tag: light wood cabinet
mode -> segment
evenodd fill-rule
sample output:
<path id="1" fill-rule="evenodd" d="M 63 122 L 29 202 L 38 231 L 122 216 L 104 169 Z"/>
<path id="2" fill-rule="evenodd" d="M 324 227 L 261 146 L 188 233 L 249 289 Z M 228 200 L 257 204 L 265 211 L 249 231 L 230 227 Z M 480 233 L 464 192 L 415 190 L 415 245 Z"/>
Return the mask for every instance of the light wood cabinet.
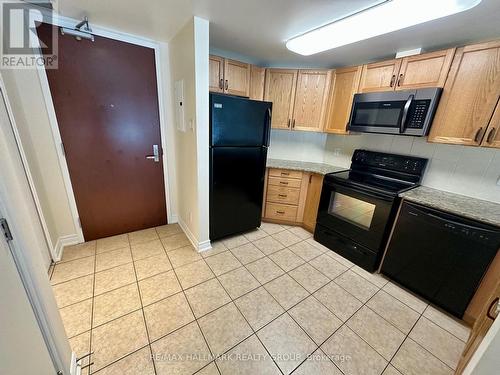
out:
<path id="1" fill-rule="evenodd" d="M 431 87 L 443 87 L 446 80 L 455 51 L 455 48 L 411 56 L 400 59 L 396 59 L 368 64 L 363 66 L 359 91 L 368 92 L 402 90 Z"/>
<path id="2" fill-rule="evenodd" d="M 430 87 L 443 87 L 445 83 L 455 51 L 455 48 L 439 51 L 414 56 L 410 56 L 402 59 L 401 65 L 395 86 L 395 90 L 403 90 Z"/>
<path id="3" fill-rule="evenodd" d="M 266 173 L 266 182 L 264 194 L 263 220 L 279 223 L 299 225 L 308 230 L 314 232 L 321 193 L 323 181 L 323 176 L 318 174 L 292 170 L 269 168 Z"/>
<path id="4" fill-rule="evenodd" d="M 317 215 L 321 194 L 322 187 L 323 183 L 323 176 L 318 174 L 309 174 L 309 180 L 303 218 L 303 224 L 304 228 L 314 233 L 314 231 L 316 224 Z"/>
<path id="5" fill-rule="evenodd" d="M 326 117 L 328 100 L 329 89 L 331 78 L 331 72 L 327 70 L 302 70 L 280 69 L 267 69 L 266 74 L 265 92 L 264 100 L 273 102 L 272 128 L 308 131 L 322 131 Z"/>
<path id="6" fill-rule="evenodd" d="M 497 135 L 499 116 L 497 107 L 500 95 L 500 41 L 467 46 L 457 49 L 444 88 L 443 92 L 428 139 L 432 142 L 446 143 L 478 146 L 482 144 L 492 147 L 498 147 L 498 140 Z"/>
<path id="7" fill-rule="evenodd" d="M 331 78 L 331 72 L 327 70 L 301 70 L 298 72 L 295 98 L 293 109 L 292 126 L 293 130 L 312 131 L 322 131 L 327 113 L 327 106 L 329 90 Z"/>
<path id="8" fill-rule="evenodd" d="M 224 90 L 227 94 L 249 97 L 250 73 L 250 66 L 249 64 L 229 59 L 225 59 L 224 64 Z"/>
<path id="9" fill-rule="evenodd" d="M 500 289 L 500 279 L 497 278 L 496 285 L 489 297 L 486 304 L 484 306 L 480 316 L 475 323 L 456 369 L 455 374 L 462 374 L 467 365 L 488 332 L 495 319 L 499 319 L 498 317 L 500 309 L 499 307 Z"/>
<path id="10" fill-rule="evenodd" d="M 255 100 L 264 100 L 265 75 L 266 68 L 264 68 L 252 65 L 250 67 L 250 79 L 249 94 L 249 98 Z"/>
<path id="11" fill-rule="evenodd" d="M 224 59 L 220 57 L 211 55 L 209 57 L 209 91 L 216 92 L 224 92 Z"/>
<path id="12" fill-rule="evenodd" d="M 291 119 L 293 115 L 293 106 L 295 98 L 296 86 L 298 71 L 296 70 L 284 69 L 267 69 L 265 83 L 265 93 L 264 100 L 269 101 L 273 103 L 272 117 L 271 124 L 272 128 L 281 129 L 291 129 Z"/>
<path id="13" fill-rule="evenodd" d="M 209 91 L 214 92 L 220 92 L 234 95 L 248 97 L 249 95 L 250 83 L 250 64 L 245 63 L 234 60 L 221 58 L 223 57 L 211 55 L 209 57 Z"/>
<path id="14" fill-rule="evenodd" d="M 359 92 L 363 93 L 365 92 L 388 91 L 393 90 L 401 64 L 401 59 L 395 59 L 393 60 L 383 61 L 364 65 L 362 69 L 361 79 L 359 88 Z"/>
<path id="15" fill-rule="evenodd" d="M 347 126 L 350 116 L 354 94 L 358 92 L 359 85 L 361 76 L 362 66 L 356 66 L 358 67 L 353 67 L 337 69 L 333 73 L 329 101 L 327 118 L 325 124 L 325 131 L 329 133 L 346 134 L 347 133 Z"/>

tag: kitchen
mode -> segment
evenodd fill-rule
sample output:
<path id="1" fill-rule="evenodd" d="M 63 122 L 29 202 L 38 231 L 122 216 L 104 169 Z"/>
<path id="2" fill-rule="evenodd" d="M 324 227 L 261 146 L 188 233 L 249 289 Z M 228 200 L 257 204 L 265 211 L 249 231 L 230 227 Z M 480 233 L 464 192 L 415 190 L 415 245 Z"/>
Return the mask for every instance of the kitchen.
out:
<path id="1" fill-rule="evenodd" d="M 456 0 L 437 7 L 423 0 L 419 7 L 405 0 L 344 2 L 280 0 L 266 4 L 213 0 L 164 5 L 155 0 L 130 14 L 131 4 L 125 3 L 105 13 L 105 6 L 72 0 L 51 6 L 63 16 L 37 24 L 38 37 L 45 45 L 58 36 L 58 68 L 3 70 L 0 85 L 5 107 L 2 150 L 15 150 L 1 161 L 0 198 L 1 226 L 25 289 L 37 317 L 51 360 L 48 365 L 69 374 L 406 374 L 490 374 L 499 365 L 495 353 L 499 338 L 500 244 L 500 30 L 494 21 L 500 10 L 494 0 Z M 0 349 L 5 373 L 29 373 L 34 361 L 15 361 L 15 350 Z M 17 201 L 18 181 L 8 166 L 15 165 L 28 196 Z M 17 327 L 20 321 L 13 309 L 4 312 L 9 326 Z M 25 346 L 20 332 L 9 331 L 13 339 Z"/>

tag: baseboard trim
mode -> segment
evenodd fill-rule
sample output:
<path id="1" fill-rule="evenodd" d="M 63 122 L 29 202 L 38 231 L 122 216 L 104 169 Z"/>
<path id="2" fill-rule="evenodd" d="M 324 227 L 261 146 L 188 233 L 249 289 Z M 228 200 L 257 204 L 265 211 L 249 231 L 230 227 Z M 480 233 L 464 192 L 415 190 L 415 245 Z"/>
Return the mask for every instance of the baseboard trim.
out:
<path id="1" fill-rule="evenodd" d="M 179 219 L 177 214 L 172 214 L 168 219 L 168 224 L 172 224 L 180 222 L 179 221 Z"/>
<path id="2" fill-rule="evenodd" d="M 178 217 L 178 223 L 188 238 L 194 248 L 199 252 L 206 251 L 211 249 L 211 245 L 210 240 L 205 241 L 201 242 L 198 242 L 196 238 L 182 219 L 183 218 Z"/>
<path id="3" fill-rule="evenodd" d="M 74 234 L 72 235 L 68 235 L 59 237 L 54 248 L 54 254 L 55 258 L 54 261 L 60 261 L 62 258 L 64 247 L 81 243 L 79 234 Z"/>

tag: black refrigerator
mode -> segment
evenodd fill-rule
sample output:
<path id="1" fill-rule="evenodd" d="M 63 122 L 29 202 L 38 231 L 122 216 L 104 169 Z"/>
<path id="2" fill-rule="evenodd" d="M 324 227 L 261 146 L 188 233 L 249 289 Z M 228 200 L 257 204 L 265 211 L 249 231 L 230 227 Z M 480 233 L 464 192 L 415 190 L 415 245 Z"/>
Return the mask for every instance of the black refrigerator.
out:
<path id="1" fill-rule="evenodd" d="M 210 93 L 210 239 L 214 240 L 260 227 L 261 218 L 267 151 L 269 145 L 272 103 L 268 102 L 251 100 L 244 98 L 220 94 Z"/>

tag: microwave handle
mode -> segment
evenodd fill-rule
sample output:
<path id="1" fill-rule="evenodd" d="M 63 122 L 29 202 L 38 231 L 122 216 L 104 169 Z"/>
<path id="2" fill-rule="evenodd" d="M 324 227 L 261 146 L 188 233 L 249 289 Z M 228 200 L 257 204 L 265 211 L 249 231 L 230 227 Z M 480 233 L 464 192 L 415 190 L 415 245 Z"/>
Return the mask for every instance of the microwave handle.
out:
<path id="1" fill-rule="evenodd" d="M 412 94 L 411 94 L 405 104 L 403 111 L 403 113 L 400 124 L 400 134 L 404 133 L 406 128 L 406 124 L 409 111 L 412 102 L 415 96 Z"/>

